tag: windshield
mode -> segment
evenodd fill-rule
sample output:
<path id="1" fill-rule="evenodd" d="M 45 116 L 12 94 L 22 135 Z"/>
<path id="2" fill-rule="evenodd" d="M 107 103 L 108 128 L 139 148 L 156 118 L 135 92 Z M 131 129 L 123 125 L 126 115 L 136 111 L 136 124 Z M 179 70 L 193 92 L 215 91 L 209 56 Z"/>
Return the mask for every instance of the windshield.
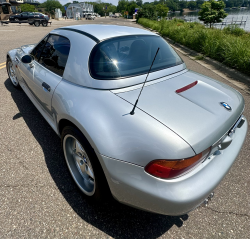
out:
<path id="1" fill-rule="evenodd" d="M 165 40 L 159 36 L 141 35 L 136 36 L 129 36 L 113 38 L 97 44 L 92 51 L 89 60 L 89 64 L 90 72 L 93 78 L 103 80 L 118 79 L 120 78 L 144 74 L 148 72 L 158 48 L 160 48 L 151 70 L 151 72 L 175 66 L 183 63 L 181 59 Z"/>

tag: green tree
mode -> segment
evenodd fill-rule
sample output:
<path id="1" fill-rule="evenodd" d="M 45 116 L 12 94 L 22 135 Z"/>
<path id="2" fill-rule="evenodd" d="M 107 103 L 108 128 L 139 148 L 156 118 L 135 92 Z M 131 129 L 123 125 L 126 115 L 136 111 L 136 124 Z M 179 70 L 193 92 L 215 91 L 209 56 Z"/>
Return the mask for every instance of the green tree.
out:
<path id="1" fill-rule="evenodd" d="M 179 5 L 180 9 L 188 8 L 187 7 L 187 3 L 188 5 L 187 1 L 179 1 Z"/>
<path id="2" fill-rule="evenodd" d="M 158 16 L 162 17 L 160 18 L 165 18 L 166 17 L 169 10 L 169 8 L 162 4 L 158 4 L 157 6 L 156 4 L 156 10 L 158 14 Z"/>
<path id="3" fill-rule="evenodd" d="M 136 0 L 136 4 L 140 7 L 143 5 L 143 1 L 141 0 Z"/>
<path id="4" fill-rule="evenodd" d="M 196 0 L 196 2 L 197 8 L 201 8 L 201 5 L 206 1 L 202 0 Z"/>
<path id="5" fill-rule="evenodd" d="M 53 15 L 55 13 L 55 9 L 58 8 L 64 13 L 65 11 L 64 7 L 61 4 L 58 0 L 49 0 L 45 1 L 42 5 L 41 3 L 42 7 L 45 7 L 45 11 L 48 12 Z"/>
<path id="6" fill-rule="evenodd" d="M 217 23 L 222 22 L 222 18 L 223 20 L 227 15 L 224 10 L 225 6 L 225 3 L 221 0 L 219 1 L 211 0 L 207 2 L 202 3 L 201 10 L 199 13 L 200 16 L 199 19 L 200 20 L 204 22 L 204 24 L 210 24 L 210 28 L 213 23 Z"/>
<path id="7" fill-rule="evenodd" d="M 128 2 L 127 8 L 128 6 L 127 10 L 129 14 L 129 15 L 133 15 L 135 12 L 135 8 L 138 8 L 138 6 L 135 1 L 132 1 Z"/>
<path id="8" fill-rule="evenodd" d="M 107 12 L 109 13 L 110 12 L 114 13 L 112 14 L 116 13 L 116 6 L 113 5 L 109 5 L 107 8 Z"/>
<path id="9" fill-rule="evenodd" d="M 189 1 L 188 4 L 188 8 L 192 10 L 196 9 L 197 7 L 196 1 Z"/>
<path id="10" fill-rule="evenodd" d="M 116 7 L 117 6 L 115 6 L 110 3 L 101 2 L 101 0 L 97 0 L 96 2 L 85 2 L 91 4 L 94 8 L 94 12 L 100 14 L 98 15 L 104 16 L 106 11 L 106 15 L 107 14 L 110 12 L 117 12 Z M 106 8 L 107 5 L 107 10 Z"/>
<path id="11" fill-rule="evenodd" d="M 139 18 L 147 18 L 151 20 L 157 20 L 156 7 L 152 4 L 146 4 L 146 5 L 144 4 L 142 8 L 138 11 L 137 20 L 138 22 Z"/>
<path id="12" fill-rule="evenodd" d="M 24 12 L 35 12 L 36 10 L 34 5 L 26 4 L 22 4 L 21 7 L 21 11 Z"/>
<path id="13" fill-rule="evenodd" d="M 179 10 L 179 4 L 173 0 L 167 0 L 166 3 L 166 4 L 170 10 L 175 11 Z"/>
<path id="14" fill-rule="evenodd" d="M 117 11 L 120 12 L 124 13 L 121 11 L 127 11 L 128 9 L 127 10 L 128 1 L 126 0 L 119 0 L 117 7 Z"/>

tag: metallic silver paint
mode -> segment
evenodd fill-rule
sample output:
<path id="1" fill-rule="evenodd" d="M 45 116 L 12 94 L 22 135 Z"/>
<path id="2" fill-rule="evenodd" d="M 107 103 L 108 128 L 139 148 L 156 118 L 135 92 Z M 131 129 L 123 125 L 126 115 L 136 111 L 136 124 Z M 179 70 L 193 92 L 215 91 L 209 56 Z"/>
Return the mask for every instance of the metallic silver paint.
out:
<path id="1" fill-rule="evenodd" d="M 137 107 L 151 115 L 168 127 L 190 144 L 194 151 L 198 154 L 212 145 L 230 129 L 238 119 L 244 108 L 244 100 L 241 94 L 224 84 L 219 82 L 216 82 L 206 77 L 200 75 L 190 71 L 181 75 L 162 82 L 145 87 L 142 93 L 139 101 Z M 140 89 L 118 94 L 120 97 L 131 103 L 134 103 L 139 94 L 139 90 Z M 175 93 L 176 90 L 195 81 L 196 79 L 199 83 L 190 89 L 179 94 Z M 219 103 L 223 101 L 228 102 L 234 110 L 230 112 L 224 109 Z"/>
<path id="2" fill-rule="evenodd" d="M 133 116 L 129 114 L 135 101 L 142 83 L 145 79 L 145 75 L 117 80 L 102 81 L 91 78 L 88 69 L 88 61 L 89 55 L 96 42 L 86 36 L 70 31 L 55 29 L 50 34 L 59 34 L 68 38 L 72 44 L 63 77 L 58 76 L 44 68 L 34 61 L 34 67 L 24 66 L 20 60 L 23 55 L 27 54 L 33 49 L 34 45 L 28 45 L 9 51 L 8 55 L 12 61 L 17 66 L 16 75 L 21 86 L 33 103 L 60 137 L 59 126 L 61 120 L 67 120 L 76 125 L 88 140 L 95 151 L 99 159 L 109 184 L 112 193 L 116 199 L 123 203 L 146 210 L 162 214 L 177 215 L 183 214 L 193 209 L 203 202 L 220 182 L 235 160 L 243 144 L 247 130 L 247 120 L 241 127 L 236 129 L 231 142 L 224 150 L 218 150 L 219 145 L 223 143 L 226 138 L 226 134 L 238 119 L 244 108 L 244 99 L 238 92 L 228 86 L 209 78 L 187 70 L 185 64 L 151 73 L 143 91 L 141 98 Z M 170 180 L 161 180 L 146 173 L 143 168 L 151 161 L 155 159 L 179 159 L 191 157 L 211 146 L 215 145 L 208 159 L 193 170 L 178 178 Z M 103 26 L 91 26 L 86 27 L 78 26 L 74 28 L 84 30 L 101 40 L 111 37 L 133 34 L 154 34 L 147 31 L 117 26 L 108 26 L 109 31 L 103 31 Z M 200 81 L 198 85 L 178 95 L 174 91 L 196 80 Z M 230 104 L 233 110 L 229 112 L 218 104 L 223 101 Z M 45 82 L 51 86 L 51 92 L 44 91 L 41 83 Z M 16 57 L 20 62 L 14 62 Z"/>
<path id="3" fill-rule="evenodd" d="M 194 153 L 190 146 L 171 130 L 166 127 L 161 123 L 142 111 L 138 110 L 134 116 L 129 114 L 132 108 L 131 104 L 118 97 L 110 91 L 96 90 L 78 86 L 63 80 L 58 86 L 55 92 L 52 100 L 52 104 L 55 111 L 55 116 L 58 122 L 62 119 L 67 119 L 76 125 L 84 134 L 90 142 L 93 148 L 98 152 L 104 155 L 144 166 L 153 159 L 158 158 L 170 158 L 177 159 L 185 157 L 193 157 Z"/>
<path id="4" fill-rule="evenodd" d="M 91 77 L 89 73 L 88 62 L 89 56 L 93 47 L 96 45 L 96 42 L 84 35 L 75 32 L 62 30 L 59 28 L 52 31 L 51 34 L 58 34 L 66 37 L 70 40 L 71 44 L 70 55 L 69 55 L 67 63 L 63 77 L 66 80 L 79 85 L 91 88 L 100 89 L 118 89 L 135 85 L 139 84 L 144 82 L 146 74 L 141 75 L 132 77 L 129 77 L 117 80 L 97 80 Z M 167 76 L 186 69 L 185 63 L 169 68 L 163 70 L 150 73 L 147 81 L 151 81 L 159 78 Z M 124 27 L 127 29 L 134 29 L 129 27 Z M 143 30 L 144 34 L 148 32 Z M 95 33 L 98 34 L 99 30 Z M 156 35 L 155 33 L 150 35 Z M 102 27 L 103 27 L 103 25 L 99 25 Z M 78 49 L 81 48 L 81 50 Z"/>
<path id="5" fill-rule="evenodd" d="M 93 24 L 89 25 L 85 24 L 83 25 L 79 25 L 64 27 L 65 28 L 74 29 L 82 31 L 92 35 L 101 41 L 105 39 L 116 37 L 132 35 L 158 35 L 154 33 L 143 29 L 125 26 L 109 25 L 97 24 Z"/>
<path id="6" fill-rule="evenodd" d="M 246 123 L 241 128 L 236 130 L 236 136 L 231 145 L 227 149 L 216 152 L 197 168 L 182 177 L 171 180 L 162 180 L 145 173 L 144 168 L 133 164 L 124 162 L 100 155 L 99 157 L 104 163 L 105 167 L 104 167 L 112 194 L 121 202 L 145 210 L 161 214 L 172 215 L 182 215 L 198 207 L 218 185 L 233 164 L 244 142 L 246 136 L 248 124 Z"/>

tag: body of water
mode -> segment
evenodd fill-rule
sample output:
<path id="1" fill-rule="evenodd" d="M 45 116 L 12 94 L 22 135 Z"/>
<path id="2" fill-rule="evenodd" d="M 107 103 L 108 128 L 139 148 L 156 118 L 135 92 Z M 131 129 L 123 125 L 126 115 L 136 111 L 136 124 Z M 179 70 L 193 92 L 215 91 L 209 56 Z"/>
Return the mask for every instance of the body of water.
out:
<path id="1" fill-rule="evenodd" d="M 248 9 L 241 9 L 243 10 L 237 9 L 224 10 L 228 13 L 228 15 L 223 21 L 223 22 L 227 21 L 227 23 L 229 22 L 236 21 L 247 20 L 246 24 L 244 25 L 238 26 L 240 27 L 249 32 L 250 32 L 250 8 L 246 8 Z M 170 13 L 169 12 L 168 17 L 177 17 L 184 18 L 188 20 L 197 21 L 199 22 L 198 15 L 198 11 L 194 12 L 185 12 L 181 13 L 181 12 L 174 13 Z M 217 27 L 219 28 L 223 28 L 225 26 L 218 25 Z"/>

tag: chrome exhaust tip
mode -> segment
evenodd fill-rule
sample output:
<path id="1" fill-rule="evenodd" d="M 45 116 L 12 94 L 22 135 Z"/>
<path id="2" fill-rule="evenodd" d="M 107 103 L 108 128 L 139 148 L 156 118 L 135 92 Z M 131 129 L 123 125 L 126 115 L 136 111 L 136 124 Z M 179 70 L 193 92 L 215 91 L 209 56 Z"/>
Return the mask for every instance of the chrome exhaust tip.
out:
<path id="1" fill-rule="evenodd" d="M 211 201 L 214 196 L 214 192 L 210 193 L 210 195 L 203 201 L 202 205 L 203 207 L 207 207 L 209 202 L 210 201 Z"/>

